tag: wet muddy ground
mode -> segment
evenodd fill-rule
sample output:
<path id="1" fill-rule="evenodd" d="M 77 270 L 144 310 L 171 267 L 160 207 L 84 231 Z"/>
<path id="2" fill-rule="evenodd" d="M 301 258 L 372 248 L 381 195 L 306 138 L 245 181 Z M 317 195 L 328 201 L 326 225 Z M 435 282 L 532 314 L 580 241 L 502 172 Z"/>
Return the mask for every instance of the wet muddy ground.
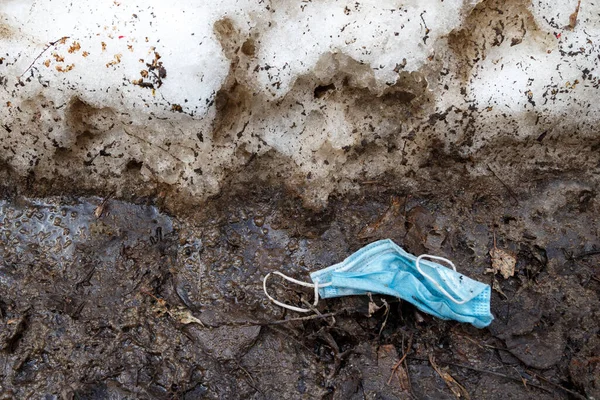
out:
<path id="1" fill-rule="evenodd" d="M 233 185 L 205 204 L 173 216 L 151 201 L 59 196 L 36 199 L 7 193 L 0 204 L 0 388 L 3 398 L 84 399 L 315 399 L 507 399 L 600 398 L 600 203 L 595 186 L 574 175 L 530 181 L 526 186 L 508 191 L 500 183 L 474 182 L 467 190 L 457 185 L 451 191 L 414 194 L 398 191 L 392 183 L 369 181 L 357 195 L 330 199 L 328 207 L 317 211 L 304 208 L 301 199 L 283 189 L 257 184 Z M 479 330 L 464 324 L 436 319 L 397 299 L 376 295 L 324 300 L 319 303 L 318 314 L 302 315 L 280 309 L 265 299 L 261 278 L 273 270 L 307 281 L 309 272 L 337 263 L 367 243 L 389 237 L 413 254 L 429 253 L 449 258 L 468 276 L 493 285 L 492 312 L 496 318 L 489 328 Z M 487 274 L 495 234 L 497 247 L 515 254 L 517 262 L 514 277 Z M 298 306 L 312 300 L 310 291 L 273 279 L 270 289 L 281 299 Z"/>

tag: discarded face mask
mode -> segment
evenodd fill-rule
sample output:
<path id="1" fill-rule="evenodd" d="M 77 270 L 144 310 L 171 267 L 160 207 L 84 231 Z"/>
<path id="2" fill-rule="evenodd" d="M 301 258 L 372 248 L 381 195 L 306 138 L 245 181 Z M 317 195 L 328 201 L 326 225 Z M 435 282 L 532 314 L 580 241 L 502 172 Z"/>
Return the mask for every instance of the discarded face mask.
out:
<path id="1" fill-rule="evenodd" d="M 414 305 L 422 311 L 442 319 L 450 319 L 471 324 L 478 328 L 487 327 L 493 319 L 490 310 L 491 289 L 489 285 L 471 279 L 457 272 L 453 263 L 445 258 L 428 255 L 415 256 L 406 252 L 392 241 L 388 239 L 375 242 L 359 250 L 340 263 L 310 274 L 313 283 L 304 282 L 289 277 L 277 271 L 273 273 L 299 285 L 314 288 L 315 294 L 314 307 L 318 304 L 319 297 L 326 298 L 377 293 L 398 297 Z M 293 306 L 278 301 L 268 294 L 266 284 L 271 272 L 263 279 L 263 288 L 267 297 L 277 305 L 299 312 L 309 312 L 312 310 Z M 425 258 L 445 261 L 452 266 L 452 270 L 437 263 L 425 260 Z"/>

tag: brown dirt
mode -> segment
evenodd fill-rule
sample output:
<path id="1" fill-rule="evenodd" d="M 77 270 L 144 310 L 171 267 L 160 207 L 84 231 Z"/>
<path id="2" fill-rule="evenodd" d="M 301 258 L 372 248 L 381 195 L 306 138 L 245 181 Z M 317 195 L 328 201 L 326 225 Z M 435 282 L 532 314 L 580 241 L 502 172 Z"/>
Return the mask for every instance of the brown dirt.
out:
<path id="1" fill-rule="evenodd" d="M 217 197 L 196 208 L 173 215 L 156 207 L 153 200 L 137 199 L 136 204 L 108 198 L 99 220 L 94 215 L 103 198 L 63 196 L 35 200 L 6 189 L 0 207 L 0 389 L 4 398 L 149 399 L 273 399 L 454 398 L 452 391 L 432 366 L 429 356 L 475 399 L 541 399 L 599 397 L 600 253 L 597 186 L 581 176 L 557 174 L 507 189 L 495 178 L 449 186 L 441 185 L 439 192 L 406 193 L 400 181 L 387 177 L 364 185 L 359 193 L 348 197 L 332 197 L 324 210 L 306 210 L 298 196 L 282 188 L 250 180 L 231 184 Z M 508 279 L 496 276 L 498 291 L 493 292 L 492 311 L 496 319 L 489 328 L 480 330 L 452 321 L 443 321 L 418 312 L 413 306 L 393 298 L 373 296 L 375 305 L 389 304 L 370 316 L 368 296 L 321 301 L 319 311 L 332 317 L 286 322 L 282 320 L 299 317 L 267 302 L 262 292 L 262 276 L 275 269 L 306 281 L 309 272 L 336 263 L 364 245 L 378 239 L 391 238 L 412 253 L 431 253 L 451 258 L 463 273 L 492 285 L 489 254 L 495 232 L 498 246 L 517 254 L 516 274 Z M 271 289 L 281 298 L 297 305 L 311 294 L 275 281 Z M 204 326 L 181 319 L 185 311 L 202 321 Z M 406 354 L 405 362 L 393 373 L 393 366 Z"/>

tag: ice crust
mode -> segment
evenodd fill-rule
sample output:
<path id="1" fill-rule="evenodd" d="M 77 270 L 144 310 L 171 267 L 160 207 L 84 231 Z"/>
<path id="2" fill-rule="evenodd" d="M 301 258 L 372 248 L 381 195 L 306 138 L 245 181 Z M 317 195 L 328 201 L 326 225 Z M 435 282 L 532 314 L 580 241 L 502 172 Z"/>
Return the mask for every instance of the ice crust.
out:
<path id="1" fill-rule="evenodd" d="M 516 158 L 531 169 L 557 161 L 548 155 L 548 149 L 519 150 L 508 155 L 498 143 L 563 142 L 577 143 L 598 137 L 596 127 L 600 111 L 597 99 L 600 26 L 600 4 L 574 1 L 356 1 L 221 1 L 217 2 L 111 1 L 84 2 L 4 0 L 0 5 L 0 163 L 10 176 L 33 176 L 39 180 L 67 179 L 84 188 L 123 191 L 133 183 L 163 185 L 200 200 L 218 192 L 225 179 L 243 172 L 249 162 L 263 161 L 258 176 L 285 181 L 313 203 L 323 203 L 331 192 L 344 192 L 387 172 L 407 177 L 406 186 L 418 185 L 415 176 L 429 173 L 420 169 L 435 149 L 500 167 Z M 488 174 L 475 163 L 467 166 L 469 174 Z M 577 159 L 576 154 L 566 154 L 566 159 Z"/>

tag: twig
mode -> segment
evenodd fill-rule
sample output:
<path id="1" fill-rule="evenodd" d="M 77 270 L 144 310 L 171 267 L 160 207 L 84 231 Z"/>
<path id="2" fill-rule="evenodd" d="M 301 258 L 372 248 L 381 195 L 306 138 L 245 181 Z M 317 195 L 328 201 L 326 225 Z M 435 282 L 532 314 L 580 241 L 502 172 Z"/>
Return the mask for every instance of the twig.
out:
<path id="1" fill-rule="evenodd" d="M 334 367 L 326 378 L 331 379 L 336 375 L 339 370 L 341 366 L 342 357 L 347 355 L 346 352 L 341 353 L 338 345 L 332 335 L 328 332 L 320 332 L 319 336 L 324 339 L 334 352 Z"/>
<path id="2" fill-rule="evenodd" d="M 305 317 L 292 318 L 274 321 L 264 321 L 260 322 L 258 321 L 236 322 L 227 322 L 217 325 L 208 325 L 212 328 L 217 328 L 223 326 L 270 326 L 281 325 L 292 322 L 297 322 L 314 320 L 323 319 L 336 316 L 349 311 L 353 311 L 354 310 L 343 309 L 338 311 L 323 314 L 313 315 Z"/>
<path id="3" fill-rule="evenodd" d="M 482 343 L 479 343 L 475 340 L 467 336 L 462 335 L 458 334 L 458 335 L 467 340 L 471 342 L 481 348 L 486 348 L 503 351 L 510 352 L 508 349 L 503 348 L 490 345 L 486 343 L 480 344 Z"/>
<path id="4" fill-rule="evenodd" d="M 530 375 L 534 376 L 539 379 L 540 379 L 549 384 L 572 395 L 577 398 L 582 400 L 586 400 L 586 397 L 578 393 L 573 391 L 553 382 L 542 376 L 536 374 L 531 371 L 527 371 Z"/>
<path id="5" fill-rule="evenodd" d="M 384 299 L 382 299 L 383 303 L 385 307 L 385 318 L 380 329 L 378 334 L 378 338 L 380 339 L 382 332 L 386 326 L 389 315 L 390 307 L 386 300 Z"/>
<path id="6" fill-rule="evenodd" d="M 470 400 L 470 396 L 466 388 L 462 385 L 451 375 L 447 371 L 440 369 L 435 360 L 433 353 L 429 353 L 429 361 L 432 367 L 435 371 L 444 381 L 449 389 L 457 399 L 463 398 L 467 400 Z"/>
<path id="7" fill-rule="evenodd" d="M 406 375 L 407 378 L 406 381 L 408 384 L 408 389 L 410 394 L 412 398 L 416 400 L 416 398 L 414 394 L 413 394 L 411 381 L 409 373 L 409 369 L 407 364 L 407 360 L 405 357 L 404 364 L 404 368 Z"/>
<path id="8" fill-rule="evenodd" d="M 504 374 L 492 371 L 477 368 L 455 363 L 439 360 L 437 361 L 450 366 L 454 366 L 459 368 L 463 368 L 478 372 L 496 376 L 511 380 L 516 382 L 523 383 L 523 379 L 530 386 L 549 393 L 553 393 L 548 389 L 547 389 L 542 386 L 532 383 L 528 380 L 521 377 L 517 378 Z M 428 361 L 430 360 L 422 358 L 414 357 L 410 357 L 410 359 L 421 361 Z"/>
<path id="9" fill-rule="evenodd" d="M 371 292 L 367 293 L 370 300 L 369 303 L 369 317 L 371 317 L 374 313 L 378 311 L 383 307 L 385 307 L 384 320 L 378 334 L 378 338 L 380 338 L 382 332 L 386 325 L 389 315 L 390 307 L 388 303 L 385 299 L 380 299 L 382 300 L 382 304 L 381 306 L 377 306 L 377 305 L 373 299 Z"/>
<path id="10" fill-rule="evenodd" d="M 594 251 L 583 252 L 582 254 L 575 256 L 571 257 L 574 259 L 582 259 L 591 256 L 598 255 L 600 254 L 600 250 L 592 250 Z"/>
<path id="11" fill-rule="evenodd" d="M 94 266 L 92 266 L 92 267 L 85 276 L 85 277 L 75 284 L 76 289 L 84 285 L 90 285 L 90 281 L 95 271 L 96 267 Z"/>
<path id="12" fill-rule="evenodd" d="M 490 166 L 489 164 L 486 164 L 488 169 L 491 171 L 494 176 L 505 188 L 516 203 L 515 205 L 519 205 L 519 202 L 516 196 L 509 186 L 500 178 Z"/>
<path id="13" fill-rule="evenodd" d="M 242 366 L 238 360 L 234 360 L 235 363 L 237 368 L 244 372 L 249 379 L 249 380 L 250 381 L 246 380 L 246 383 L 251 387 L 257 392 L 260 393 L 265 399 L 265 393 L 256 386 L 256 383 L 251 374 Z"/>
<path id="14" fill-rule="evenodd" d="M 290 335 L 284 330 L 276 326 L 266 326 L 266 328 L 285 337 L 291 341 L 295 342 L 295 343 L 303 348 L 309 352 L 313 352 L 313 349 L 308 347 L 308 346 L 301 341 L 299 340 L 295 337 Z"/>
<path id="15" fill-rule="evenodd" d="M 303 298 L 302 297 L 302 302 L 311 310 L 318 316 L 322 316 L 323 314 L 312 304 L 307 301 Z M 332 321 L 329 322 L 329 326 L 333 327 L 335 325 L 336 321 L 334 316 L 332 316 Z"/>
<path id="16" fill-rule="evenodd" d="M 342 311 L 326 313 L 326 314 L 315 315 L 304 317 L 293 318 L 282 320 L 257 323 L 253 324 L 254 325 L 266 326 L 271 325 L 279 325 L 291 322 L 305 321 L 328 318 L 333 317 L 340 314 L 346 310 L 340 310 Z"/>
<path id="17" fill-rule="evenodd" d="M 70 38 L 69 36 L 65 36 L 53 42 L 50 42 L 31 63 L 28 67 L 18 78 L 19 82 L 23 76 L 31 69 L 36 62 L 49 48 L 53 47 L 58 43 Z"/>
<path id="18" fill-rule="evenodd" d="M 165 148 L 158 144 L 152 142 L 134 134 L 130 132 L 123 126 L 123 130 L 127 135 L 132 137 L 152 147 L 155 147 L 161 150 L 174 159 L 182 163 L 185 163 L 182 159 L 174 155 Z"/>
<path id="19" fill-rule="evenodd" d="M 388 381 L 388 385 L 392 384 L 391 383 L 392 378 L 402 363 L 404 362 L 408 355 L 410 351 L 412 344 L 413 337 L 413 333 L 411 333 L 408 343 L 406 347 L 406 350 L 403 349 L 404 353 L 401 359 L 396 363 L 392 369 L 392 372 Z"/>
<path id="20" fill-rule="evenodd" d="M 526 378 L 523 377 L 519 371 L 516 366 L 512 366 L 513 369 L 518 373 L 521 378 L 522 383 L 525 389 L 527 389 L 527 382 Z"/>

